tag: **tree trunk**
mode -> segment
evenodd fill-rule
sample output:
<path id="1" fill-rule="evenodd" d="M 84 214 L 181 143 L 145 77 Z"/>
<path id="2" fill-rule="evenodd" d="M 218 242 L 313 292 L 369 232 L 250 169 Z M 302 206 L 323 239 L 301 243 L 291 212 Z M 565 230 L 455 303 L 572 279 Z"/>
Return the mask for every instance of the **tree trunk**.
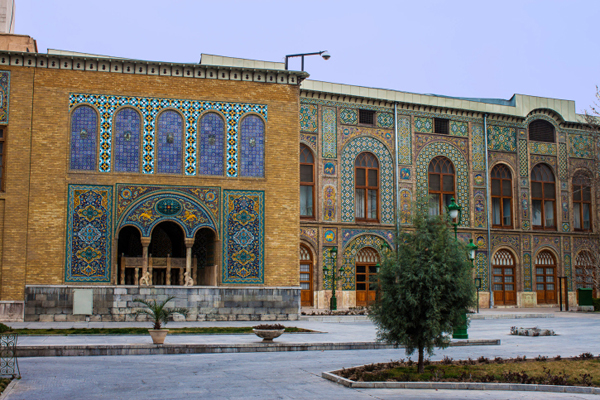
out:
<path id="1" fill-rule="evenodd" d="M 421 345 L 418 350 L 419 354 L 418 363 L 418 373 L 424 373 L 424 349 Z"/>

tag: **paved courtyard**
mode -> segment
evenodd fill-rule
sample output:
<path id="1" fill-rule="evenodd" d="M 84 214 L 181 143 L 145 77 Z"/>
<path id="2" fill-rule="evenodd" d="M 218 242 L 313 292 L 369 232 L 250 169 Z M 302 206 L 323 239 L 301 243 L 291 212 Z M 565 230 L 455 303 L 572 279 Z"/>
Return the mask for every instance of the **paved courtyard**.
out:
<path id="1" fill-rule="evenodd" d="M 350 389 L 322 379 L 321 372 L 368 363 L 382 362 L 405 357 L 403 349 L 391 350 L 329 351 L 141 356 L 21 358 L 19 363 L 23 377 L 8 396 L 8 400 L 43 399 L 245 399 L 251 398 L 272 399 L 426 399 L 482 399 L 592 399 L 598 396 L 523 392 L 379 389 Z M 470 339 L 502 339 L 501 346 L 456 347 L 437 352 L 433 359 L 441 359 L 445 354 L 455 359 L 471 357 L 513 357 L 517 355 L 575 356 L 588 351 L 598 355 L 600 348 L 597 334 L 600 330 L 600 314 L 555 313 L 555 318 L 473 320 L 469 329 Z M 373 341 L 376 333 L 374 326 L 368 321 L 341 323 L 295 321 L 284 324 L 327 332 L 318 334 L 290 334 L 276 340 L 288 343 Z M 19 343 L 25 345 L 63 343 L 67 344 L 122 343 L 149 343 L 147 336 L 72 336 L 68 337 L 22 337 Z M 252 335 L 172 335 L 168 337 L 169 343 L 247 343 L 258 339 Z M 553 328 L 559 336 L 551 337 L 515 337 L 508 334 L 510 326 Z M 194 323 L 195 326 L 236 325 L 252 325 L 252 323 Z"/>

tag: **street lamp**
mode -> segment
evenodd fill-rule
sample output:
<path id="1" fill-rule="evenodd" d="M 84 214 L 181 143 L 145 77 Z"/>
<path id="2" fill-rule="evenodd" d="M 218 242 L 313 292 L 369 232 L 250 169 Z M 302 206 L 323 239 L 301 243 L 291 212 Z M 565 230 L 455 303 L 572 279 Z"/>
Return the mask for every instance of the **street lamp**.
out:
<path id="1" fill-rule="evenodd" d="M 329 257 L 332 261 L 332 266 L 331 273 L 329 273 L 330 270 L 328 269 L 326 263 L 323 268 L 324 282 L 330 281 L 332 289 L 332 296 L 330 300 L 330 310 L 337 310 L 336 288 L 338 280 L 342 279 L 342 275 L 344 271 L 343 264 L 339 270 L 340 275 L 338 276 L 336 273 L 337 247 L 333 246 L 329 251 Z"/>
<path id="2" fill-rule="evenodd" d="M 457 228 L 458 226 L 461 222 L 462 216 L 462 207 L 458 205 L 455 201 L 454 197 L 451 198 L 451 203 L 447 206 L 446 207 L 451 220 L 451 224 L 454 226 L 455 239 L 457 239 Z"/>
<path id="3" fill-rule="evenodd" d="M 473 239 L 469 239 L 469 243 L 467 246 L 468 257 L 472 264 L 472 267 L 474 267 L 474 261 L 478 247 L 478 246 L 473 243 Z M 475 277 L 475 282 L 477 290 L 477 313 L 479 313 L 479 291 L 481 287 L 481 278 L 477 277 L 476 279 Z"/>
<path id="4" fill-rule="evenodd" d="M 327 60 L 331 58 L 331 57 L 330 53 L 326 50 L 324 51 L 309 53 L 303 53 L 288 55 L 285 56 L 285 70 L 288 70 L 288 59 L 290 58 L 297 57 L 301 57 L 301 71 L 304 71 L 304 57 L 306 56 L 319 55 L 325 60 Z"/>

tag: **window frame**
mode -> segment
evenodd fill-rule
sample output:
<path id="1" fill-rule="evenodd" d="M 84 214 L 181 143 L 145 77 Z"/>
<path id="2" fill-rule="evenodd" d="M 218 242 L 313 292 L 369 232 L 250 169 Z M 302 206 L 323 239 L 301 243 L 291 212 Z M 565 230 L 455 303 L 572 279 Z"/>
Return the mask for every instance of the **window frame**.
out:
<path id="1" fill-rule="evenodd" d="M 512 229 L 514 226 L 513 195 L 512 171 L 504 164 L 497 164 L 492 169 L 490 176 L 490 180 L 491 184 L 490 188 L 491 206 L 491 212 L 492 214 L 491 219 L 493 228 L 506 229 Z M 504 225 L 503 210 L 503 204 L 505 199 L 509 199 L 510 213 L 510 225 Z M 499 198 L 500 213 L 501 217 L 500 219 L 501 223 L 499 225 L 494 223 L 494 198 Z M 494 172 L 501 169 L 506 170 L 510 178 L 494 177 Z M 494 180 L 500 181 L 500 195 L 493 195 L 493 184 Z M 503 193 L 503 184 L 507 181 L 510 188 L 510 196 L 505 196 Z"/>
<path id="2" fill-rule="evenodd" d="M 457 199 L 456 186 L 456 170 L 452 161 L 448 158 L 444 156 L 436 156 L 429 162 L 428 169 L 428 176 L 427 185 L 428 195 L 430 196 L 433 194 L 439 194 L 438 202 L 439 208 L 439 214 L 440 216 L 444 215 L 446 205 L 444 203 L 444 196 L 449 194 L 455 199 Z M 440 172 L 430 172 L 431 165 L 434 161 L 439 162 L 441 161 L 436 161 L 443 159 L 452 166 L 452 173 Z M 440 190 L 436 191 L 431 191 L 430 180 L 430 175 L 440 175 Z M 451 192 L 443 190 L 443 176 L 452 176 L 453 182 L 453 191 Z M 430 201 L 428 204 L 428 210 L 431 203 Z"/>
<path id="3" fill-rule="evenodd" d="M 379 160 L 373 153 L 367 152 L 361 152 L 356 158 L 354 164 L 354 172 L 355 214 L 355 222 L 379 222 L 380 189 L 380 175 Z M 361 189 L 365 190 L 364 205 L 365 217 L 361 218 L 356 216 L 356 190 Z M 368 218 L 369 202 L 369 191 L 373 189 L 376 193 L 376 218 Z M 356 163 L 362 155 L 373 157 L 378 167 L 369 167 L 357 166 Z M 356 178 L 358 169 L 363 169 L 365 172 L 365 185 L 359 186 Z M 376 186 L 371 186 L 369 180 L 369 171 L 374 169 L 377 173 L 377 179 Z"/>
<path id="4" fill-rule="evenodd" d="M 551 167 L 544 163 L 540 163 L 535 165 L 532 169 L 530 182 L 531 184 L 531 204 L 532 216 L 533 218 L 533 204 L 534 200 L 541 201 L 541 225 L 534 225 L 532 218 L 532 226 L 534 230 L 546 230 L 557 231 L 557 224 L 556 205 L 557 201 L 556 190 L 556 177 Z M 539 181 L 533 179 L 534 173 L 537 167 L 545 166 L 552 175 L 553 181 Z M 554 226 L 546 226 L 545 209 L 545 205 L 546 201 L 553 201 L 553 218 Z M 547 185 L 551 183 L 554 187 L 554 197 L 551 199 L 545 197 L 545 185 Z M 534 197 L 533 183 L 540 183 L 542 186 L 542 198 Z"/>
<path id="5" fill-rule="evenodd" d="M 592 185 L 585 182 L 591 178 L 585 173 L 579 171 L 573 177 L 571 186 L 572 190 L 573 214 L 573 229 L 578 232 L 593 232 L 593 222 L 592 199 Z M 583 228 L 583 205 L 588 203 L 589 207 L 589 229 Z M 575 207 L 576 203 L 580 205 L 579 210 L 579 214 L 581 227 L 577 228 L 575 225 Z M 583 199 L 583 192 L 584 188 L 590 188 L 590 197 L 588 201 Z M 576 186 L 580 187 L 579 188 L 580 196 L 580 200 L 575 200 Z"/>
<path id="6" fill-rule="evenodd" d="M 308 186 L 312 187 L 312 215 L 302 215 L 302 210 L 300 207 L 300 218 L 305 219 L 314 220 L 316 217 L 316 212 L 315 193 L 316 189 L 315 174 L 315 158 L 313 153 L 311 149 L 305 144 L 301 143 L 300 146 L 299 172 L 299 178 L 300 186 Z M 312 182 L 303 182 L 301 170 L 303 165 L 311 166 L 312 170 Z M 307 151 L 310 155 L 313 161 L 312 163 L 302 163 L 301 159 L 303 151 Z M 300 195 L 302 197 L 302 191 Z"/>
<path id="7" fill-rule="evenodd" d="M 434 134 L 445 135 L 450 135 L 450 119 L 446 118 L 434 118 L 433 121 L 433 132 Z M 437 127 L 440 126 L 444 126 L 444 128 L 445 132 L 438 131 Z"/>
<path id="8" fill-rule="evenodd" d="M 376 126 L 377 120 L 377 112 L 373 110 L 363 109 L 358 109 L 358 125 L 373 127 Z M 361 122 L 361 114 L 364 114 L 363 113 L 371 115 L 373 119 L 371 123 L 369 123 Z"/>

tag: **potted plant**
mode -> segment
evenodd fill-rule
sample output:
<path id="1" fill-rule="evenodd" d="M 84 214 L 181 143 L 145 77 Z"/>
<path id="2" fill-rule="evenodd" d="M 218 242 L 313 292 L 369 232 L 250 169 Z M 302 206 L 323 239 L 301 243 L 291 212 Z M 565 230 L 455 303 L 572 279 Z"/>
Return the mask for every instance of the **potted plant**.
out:
<path id="1" fill-rule="evenodd" d="M 153 329 L 148 330 L 154 344 L 163 344 L 169 329 L 162 329 L 162 326 L 167 324 L 169 317 L 177 313 L 187 316 L 189 310 L 185 308 L 165 308 L 167 303 L 175 297 L 173 295 L 162 302 L 158 303 L 154 300 L 134 299 L 133 301 L 145 305 L 147 309 L 141 309 L 136 311 L 135 315 L 148 315 L 153 323 Z"/>
<path id="2" fill-rule="evenodd" d="M 263 339 L 263 342 L 273 342 L 273 339 L 278 337 L 285 332 L 285 328 L 282 324 L 262 324 L 253 327 L 253 332 L 259 337 Z"/>

